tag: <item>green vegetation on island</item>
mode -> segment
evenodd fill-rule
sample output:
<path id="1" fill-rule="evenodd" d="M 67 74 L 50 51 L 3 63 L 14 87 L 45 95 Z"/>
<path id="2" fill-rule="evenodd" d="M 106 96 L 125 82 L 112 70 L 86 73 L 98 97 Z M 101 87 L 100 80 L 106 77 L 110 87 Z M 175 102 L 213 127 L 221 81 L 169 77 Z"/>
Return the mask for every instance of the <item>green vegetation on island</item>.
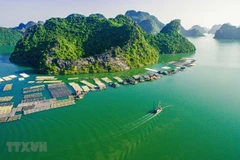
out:
<path id="1" fill-rule="evenodd" d="M 162 29 L 160 33 L 155 36 L 151 35 L 148 35 L 149 38 L 148 39 L 151 45 L 155 47 L 160 53 L 168 54 L 177 53 L 191 53 L 195 51 L 196 49 L 194 45 L 179 33 L 180 27 L 181 27 L 180 22 L 180 20 L 173 20 Z"/>
<path id="2" fill-rule="evenodd" d="M 12 62 L 23 65 L 29 65 L 35 67 L 40 73 L 67 74 L 93 73 L 121 71 L 156 63 L 159 57 L 159 53 L 187 53 L 196 51 L 194 45 L 181 35 L 178 32 L 180 24 L 179 20 L 172 21 L 163 31 L 155 36 L 147 33 L 141 29 L 141 27 L 130 18 L 123 15 L 119 15 L 115 18 L 107 19 L 99 14 L 93 14 L 88 17 L 78 14 L 73 14 L 65 18 L 53 18 L 48 20 L 42 25 L 35 25 L 26 31 L 23 38 L 19 40 L 10 58 Z"/>
<path id="3" fill-rule="evenodd" d="M 22 32 L 13 30 L 12 29 L 0 27 L 0 46 L 13 45 L 15 45 L 20 38 L 23 34 Z"/>
<path id="4" fill-rule="evenodd" d="M 223 24 L 220 29 L 216 31 L 214 38 L 217 39 L 240 39 L 240 27 L 233 26 L 230 24 Z"/>

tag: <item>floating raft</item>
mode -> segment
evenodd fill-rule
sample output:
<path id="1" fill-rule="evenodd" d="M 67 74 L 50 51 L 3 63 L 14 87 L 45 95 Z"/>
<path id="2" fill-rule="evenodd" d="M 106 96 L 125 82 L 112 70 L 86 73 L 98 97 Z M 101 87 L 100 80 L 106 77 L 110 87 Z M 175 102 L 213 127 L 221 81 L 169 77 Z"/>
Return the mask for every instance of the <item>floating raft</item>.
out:
<path id="1" fill-rule="evenodd" d="M 6 77 L 2 77 L 3 80 L 6 81 L 11 81 L 13 79 L 7 76 Z"/>
<path id="2" fill-rule="evenodd" d="M 36 76 L 36 79 L 45 79 L 43 80 L 48 79 L 54 79 L 56 77 L 54 76 Z"/>
<path id="3" fill-rule="evenodd" d="M 10 91 L 12 89 L 12 85 L 14 84 L 6 84 L 4 87 L 3 91 Z"/>
<path id="4" fill-rule="evenodd" d="M 25 103 L 34 102 L 42 101 L 46 99 L 45 97 L 39 97 L 37 98 L 25 99 L 21 101 L 21 103 Z"/>
<path id="5" fill-rule="evenodd" d="M 0 117 L 0 123 L 8 122 L 7 121 L 8 117 Z"/>
<path id="6" fill-rule="evenodd" d="M 43 83 L 43 81 L 36 81 L 36 85 L 37 84 Z"/>
<path id="7" fill-rule="evenodd" d="M 36 93 L 30 94 L 27 95 L 24 95 L 24 99 L 30 99 L 42 97 L 44 95 L 40 92 Z"/>
<path id="8" fill-rule="evenodd" d="M 120 83 L 123 83 L 123 80 L 119 77 L 112 77 Z"/>
<path id="9" fill-rule="evenodd" d="M 48 88 L 53 98 L 57 98 L 62 97 L 70 96 L 72 93 L 67 87 L 65 83 L 59 83 L 55 84 L 48 84 Z"/>
<path id="10" fill-rule="evenodd" d="M 77 83 L 73 82 L 72 82 L 68 84 L 71 86 L 72 86 L 72 88 L 76 91 L 74 92 L 80 91 L 81 93 L 82 89 Z"/>
<path id="11" fill-rule="evenodd" d="M 19 106 L 23 108 L 23 111 L 24 115 L 25 115 L 38 112 L 47 110 L 51 109 L 51 102 L 54 101 L 55 101 L 55 99 L 52 99 L 48 100 L 43 100 L 38 102 L 22 104 L 22 106 Z"/>
<path id="12" fill-rule="evenodd" d="M 146 70 L 154 72 L 158 72 L 158 70 L 153 69 L 149 68 L 145 68 L 145 70 Z"/>
<path id="13" fill-rule="evenodd" d="M 7 102 L 12 100 L 13 96 L 7 96 L 3 97 L 0 97 L 0 102 Z"/>
<path id="14" fill-rule="evenodd" d="M 40 89 L 45 87 L 45 85 L 37 85 L 35 86 L 34 86 L 23 88 L 24 91 L 29 90 L 36 89 Z"/>
<path id="15" fill-rule="evenodd" d="M 107 77 L 103 77 L 105 78 L 101 78 L 104 82 L 108 83 L 112 83 L 112 81 Z"/>
<path id="16" fill-rule="evenodd" d="M 89 92 L 90 90 L 88 86 L 82 86 L 83 91 L 85 92 Z"/>
<path id="17" fill-rule="evenodd" d="M 11 76 L 7 76 L 12 79 L 17 78 L 17 76 L 15 75 L 9 75 Z"/>
<path id="18" fill-rule="evenodd" d="M 15 115 L 8 118 L 7 122 L 15 121 L 21 119 L 22 115 L 20 113 L 19 115 Z"/>
<path id="19" fill-rule="evenodd" d="M 168 63 L 177 67 L 185 66 L 190 67 L 196 64 L 193 63 L 196 61 L 196 60 L 192 58 L 182 58 L 182 59 L 178 61 L 173 61 Z"/>
<path id="20" fill-rule="evenodd" d="M 19 81 L 24 81 L 26 79 L 22 78 L 18 78 Z"/>
<path id="21" fill-rule="evenodd" d="M 78 80 L 80 78 L 78 77 L 75 77 L 71 78 L 66 79 L 68 80 Z"/>
<path id="22" fill-rule="evenodd" d="M 10 114 L 13 106 L 13 103 L 11 102 L 7 103 L 0 103 L 0 115 Z"/>
<path id="23" fill-rule="evenodd" d="M 70 97 L 69 99 L 54 101 L 52 101 L 51 108 L 56 108 L 68 106 L 75 104 L 74 98 Z"/>
<path id="24" fill-rule="evenodd" d="M 56 80 L 54 81 L 43 81 L 43 83 L 62 83 L 62 80 Z"/>
<path id="25" fill-rule="evenodd" d="M 88 86 L 93 89 L 96 89 L 97 87 L 97 86 L 92 84 L 92 83 L 87 82 L 86 80 L 84 80 L 80 81 L 80 82 Z"/>
<path id="26" fill-rule="evenodd" d="M 44 85 L 43 87 L 30 89 L 26 90 L 23 91 L 24 94 L 30 93 L 43 91 L 44 89 Z"/>
<path id="27" fill-rule="evenodd" d="M 34 81 L 28 81 L 28 84 L 32 84 L 36 82 Z"/>
<path id="28" fill-rule="evenodd" d="M 36 79 L 36 81 L 55 81 L 58 79 L 54 77 L 56 76 L 37 76 Z"/>
<path id="29" fill-rule="evenodd" d="M 31 76 L 27 75 L 29 74 L 23 73 L 18 74 L 24 78 L 27 78 Z"/>
<path id="30" fill-rule="evenodd" d="M 99 86 L 99 89 L 106 89 L 106 85 L 103 83 L 97 78 L 93 78 L 94 82 Z"/>

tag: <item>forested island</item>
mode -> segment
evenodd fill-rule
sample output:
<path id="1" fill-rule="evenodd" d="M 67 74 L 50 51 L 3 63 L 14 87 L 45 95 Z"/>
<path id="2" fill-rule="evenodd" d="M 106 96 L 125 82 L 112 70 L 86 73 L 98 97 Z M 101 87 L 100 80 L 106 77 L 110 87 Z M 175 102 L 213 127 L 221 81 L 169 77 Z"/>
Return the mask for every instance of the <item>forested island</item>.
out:
<path id="1" fill-rule="evenodd" d="M 27 29 L 23 36 L 18 42 L 10 58 L 12 62 L 22 65 L 28 65 L 34 67 L 41 73 L 66 74 L 93 73 L 121 71 L 144 66 L 144 65 L 153 64 L 158 61 L 159 54 L 184 53 L 195 52 L 195 46 L 179 33 L 180 27 L 180 20 L 174 20 L 168 24 L 156 35 L 149 34 L 142 29 L 135 21 L 128 17 L 123 15 L 119 15 L 115 18 L 106 18 L 100 14 L 94 14 L 87 17 L 79 14 L 72 14 L 65 18 L 52 18 L 48 20 L 43 24 L 37 24 Z"/>
<path id="2" fill-rule="evenodd" d="M 240 27 L 232 26 L 231 24 L 225 23 L 227 24 L 223 24 L 220 29 L 216 31 L 214 38 L 217 39 L 240 39 Z"/>

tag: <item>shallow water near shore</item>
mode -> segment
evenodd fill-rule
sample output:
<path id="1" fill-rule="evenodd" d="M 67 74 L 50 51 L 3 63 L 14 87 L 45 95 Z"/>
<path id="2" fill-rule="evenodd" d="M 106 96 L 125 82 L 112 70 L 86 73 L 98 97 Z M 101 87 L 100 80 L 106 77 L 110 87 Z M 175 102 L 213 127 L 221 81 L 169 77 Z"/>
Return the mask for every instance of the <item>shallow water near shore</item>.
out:
<path id="1" fill-rule="evenodd" d="M 239 102 L 240 90 L 239 80 L 240 78 L 240 41 L 218 41 L 209 36 L 198 38 L 188 38 L 196 46 L 197 50 L 195 54 L 191 55 L 168 55 L 160 56 L 160 63 L 147 67 L 155 69 L 159 69 L 163 66 L 162 62 L 178 59 L 184 56 L 189 56 L 197 59 L 197 65 L 175 75 L 167 76 L 155 81 L 123 86 L 117 89 L 108 87 L 108 90 L 92 92 L 85 96 L 83 100 L 77 101 L 75 105 L 68 107 L 51 110 L 24 116 L 19 121 L 8 123 L 0 124 L 0 144 L 1 150 L 0 159 L 3 160 L 36 160 L 49 159 L 63 160 L 67 159 L 82 160 L 128 159 L 133 160 L 152 160 L 156 159 L 183 160 L 189 159 L 200 160 L 204 159 L 221 160 L 229 159 L 234 160 L 240 159 L 240 100 Z M 29 85 L 27 81 L 33 79 L 36 75 L 32 68 L 20 67 L 10 63 L 8 59 L 10 55 L 4 54 L 0 54 L 0 77 L 24 72 L 29 73 L 31 77 L 23 82 L 20 82 L 16 79 L 8 83 L 13 83 L 13 90 L 8 92 L 0 92 L 0 96 L 15 95 L 14 100 L 15 104 L 19 103 L 22 98 L 22 88 Z M 27 153 L 9 152 L 6 143 L 9 142 L 47 142 L 47 152 L 31 152 Z M 98 77 L 120 75 L 125 76 L 145 72 L 144 68 L 121 73 L 80 75 L 79 77 Z M 163 106 L 171 105 L 156 116 L 149 114 L 158 104 L 159 99 Z M 66 80 L 69 76 L 59 76 L 60 79 Z M 0 84 L 1 91 L 6 82 Z M 45 93 L 49 96 L 48 92 Z"/>

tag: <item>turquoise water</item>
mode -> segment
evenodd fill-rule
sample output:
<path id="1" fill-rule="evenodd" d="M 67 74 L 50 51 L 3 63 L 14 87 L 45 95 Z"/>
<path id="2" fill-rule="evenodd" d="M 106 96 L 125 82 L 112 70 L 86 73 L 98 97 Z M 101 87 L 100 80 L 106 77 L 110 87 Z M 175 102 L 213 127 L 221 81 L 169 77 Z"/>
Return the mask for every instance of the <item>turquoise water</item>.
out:
<path id="1" fill-rule="evenodd" d="M 197 50 L 195 54 L 191 56 L 197 59 L 197 66 L 190 68 L 183 72 L 160 79 L 156 81 L 143 83 L 133 86 L 123 86 L 117 89 L 109 88 L 107 90 L 89 93 L 83 100 L 79 101 L 73 106 L 24 116 L 21 120 L 10 123 L 0 124 L 0 135 L 1 159 L 16 160 L 33 160 L 52 159 L 60 160 L 71 159 L 75 160 L 108 159 L 151 160 L 155 159 L 184 160 L 200 160 L 204 159 L 215 160 L 226 160 L 224 159 L 236 160 L 240 159 L 240 103 L 239 99 L 240 93 L 239 76 L 240 64 L 240 41 L 218 41 L 209 36 L 205 37 L 188 39 L 196 45 Z M 47 142 L 48 147 L 46 153 L 37 152 L 23 153 L 7 152 L 6 142 L 20 142 Z M 21 68 L 8 62 L 8 55 L 0 55 L 0 76 L 16 74 L 24 70 L 34 76 L 34 72 L 27 68 Z M 19 102 L 22 97 L 20 88 L 29 85 L 25 82 L 14 81 L 13 91 L 6 93 L 0 92 L 0 96 L 9 95 L 15 95 L 14 101 Z M 166 108 L 158 115 L 154 117 L 147 113 L 157 106 L 159 99 L 164 106 L 171 105 L 170 107 Z M 138 69 L 125 73 L 116 73 L 119 74 L 133 74 L 145 71 L 143 69 Z M 176 58 L 176 56 L 164 56 L 160 59 L 170 60 Z M 149 67 L 159 69 L 163 64 L 157 64 Z M 96 75 L 81 75 L 84 77 L 90 77 Z M 3 88 L 4 84 L 0 84 L 0 90 Z M 68 77 L 61 77 L 59 78 L 65 79 Z M 98 76 L 106 76 L 104 74 Z"/>

